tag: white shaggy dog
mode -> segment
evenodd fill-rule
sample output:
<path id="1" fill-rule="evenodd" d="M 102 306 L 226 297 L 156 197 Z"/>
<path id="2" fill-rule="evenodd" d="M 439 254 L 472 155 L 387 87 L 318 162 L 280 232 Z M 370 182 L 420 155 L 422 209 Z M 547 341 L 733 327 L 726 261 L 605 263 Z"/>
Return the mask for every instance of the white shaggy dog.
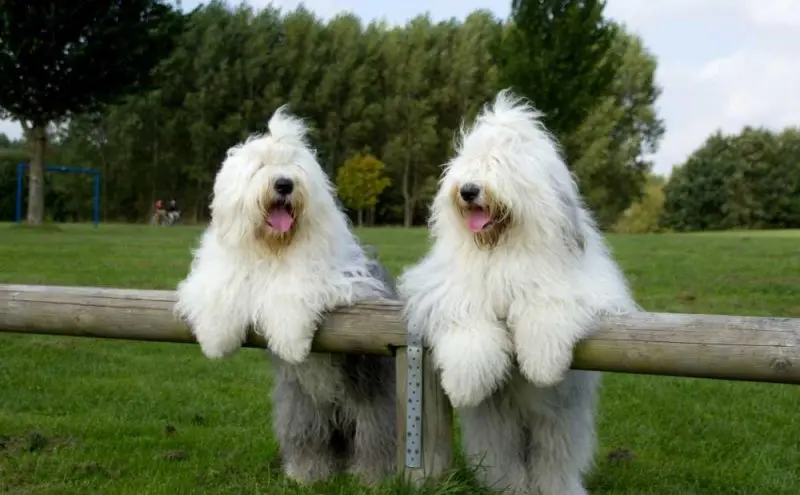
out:
<path id="1" fill-rule="evenodd" d="M 618 314 L 635 309 L 626 281 L 610 256 L 588 212 L 583 208 L 576 185 L 560 155 L 555 142 L 539 121 L 540 113 L 505 90 L 498 95 L 492 107 L 484 109 L 471 129 L 462 131 L 456 156 L 447 164 L 433 203 L 430 220 L 433 245 L 426 258 L 403 274 L 399 286 L 401 297 L 406 299 L 406 316 L 410 331 L 422 331 L 447 396 L 459 410 L 465 450 L 472 462 L 480 463 L 479 474 L 486 485 L 522 494 L 575 495 L 586 493 L 581 476 L 591 467 L 595 444 L 594 415 L 599 378 L 598 373 L 570 370 L 574 344 L 589 334 L 597 317 L 605 313 Z"/>
<path id="2" fill-rule="evenodd" d="M 361 300 L 395 296 L 395 287 L 380 263 L 368 258 L 350 231 L 348 221 L 335 200 L 333 188 L 306 141 L 307 127 L 282 107 L 270 118 L 267 135 L 255 136 L 229 150 L 214 182 L 210 225 L 195 252 L 189 276 L 179 285 L 176 312 L 189 324 L 206 357 L 221 358 L 239 349 L 250 326 L 265 337 L 274 366 L 272 423 L 280 446 L 285 474 L 300 483 L 311 483 L 343 469 L 371 483 L 391 473 L 395 460 L 394 366 L 392 357 L 308 353 L 321 315 L 329 310 Z"/>

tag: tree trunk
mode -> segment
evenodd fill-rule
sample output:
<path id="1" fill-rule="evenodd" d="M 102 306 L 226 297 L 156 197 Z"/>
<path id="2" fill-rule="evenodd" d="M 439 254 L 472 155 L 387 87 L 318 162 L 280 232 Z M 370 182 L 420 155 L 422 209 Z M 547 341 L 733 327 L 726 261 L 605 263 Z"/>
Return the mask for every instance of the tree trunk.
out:
<path id="1" fill-rule="evenodd" d="M 196 180 L 195 188 L 194 201 L 194 210 L 192 218 L 195 225 L 200 223 L 202 204 L 202 184 L 199 176 Z M 203 210 L 202 214 L 204 219 L 205 212 Z"/>
<path id="2" fill-rule="evenodd" d="M 409 199 L 404 200 L 404 227 L 409 229 L 412 225 L 413 219 L 413 202 Z"/>
<path id="3" fill-rule="evenodd" d="M 160 193 L 162 189 L 159 179 L 160 165 L 159 140 L 157 136 L 153 141 L 152 154 L 152 162 L 153 170 L 151 174 L 152 179 L 150 200 L 145 207 L 146 214 L 145 215 L 145 223 L 151 214 L 152 206 L 157 199 L 162 199 L 166 202 L 170 198 L 162 198 Z M 159 198 L 156 197 L 158 194 Z"/>
<path id="4" fill-rule="evenodd" d="M 101 221 L 105 222 L 106 218 L 108 203 L 108 196 L 109 168 L 108 159 L 106 155 L 106 148 L 108 141 L 107 122 L 104 118 L 101 129 L 103 138 L 98 140 L 98 150 L 101 162 L 101 198 L 100 213 Z"/>
<path id="5" fill-rule="evenodd" d="M 46 124 L 34 124 L 31 128 L 28 137 L 32 152 L 31 160 L 29 166 L 29 190 L 27 210 L 27 223 L 33 225 L 38 225 L 42 224 L 44 216 L 44 156 L 47 143 Z"/>
<path id="6" fill-rule="evenodd" d="M 363 227 L 363 210 L 361 209 L 360 208 L 357 212 L 357 218 L 358 228 Z"/>
<path id="7" fill-rule="evenodd" d="M 408 228 L 411 227 L 413 214 L 413 206 L 410 188 L 410 161 L 409 157 L 406 157 L 406 162 L 403 173 L 402 180 L 402 190 L 404 201 L 404 220 L 403 218 L 404 227 Z"/>

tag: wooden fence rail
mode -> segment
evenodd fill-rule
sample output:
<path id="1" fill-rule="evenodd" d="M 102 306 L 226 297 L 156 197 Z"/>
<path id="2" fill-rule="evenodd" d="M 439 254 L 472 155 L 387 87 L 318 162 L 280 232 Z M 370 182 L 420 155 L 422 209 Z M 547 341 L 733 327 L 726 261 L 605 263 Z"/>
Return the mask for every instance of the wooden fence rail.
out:
<path id="1" fill-rule="evenodd" d="M 782 318 L 654 313 L 638 313 L 630 316 L 604 319 L 596 333 L 577 347 L 572 368 L 603 371 L 800 384 L 800 319 Z M 183 343 L 195 343 L 187 327 L 173 315 L 172 308 L 176 297 L 173 291 L 17 285 L 0 285 L 0 332 L 42 334 Z M 406 331 L 400 316 L 400 303 L 393 301 L 376 301 L 338 309 L 327 316 L 314 342 L 314 351 L 395 355 L 397 363 L 398 421 L 398 461 L 402 468 L 405 449 L 406 387 Z M 452 461 L 452 411 L 439 385 L 435 372 L 426 365 L 423 357 L 423 467 L 410 473 L 413 477 L 434 476 L 450 466 Z M 246 345 L 250 347 L 266 347 L 263 340 L 252 333 Z"/>

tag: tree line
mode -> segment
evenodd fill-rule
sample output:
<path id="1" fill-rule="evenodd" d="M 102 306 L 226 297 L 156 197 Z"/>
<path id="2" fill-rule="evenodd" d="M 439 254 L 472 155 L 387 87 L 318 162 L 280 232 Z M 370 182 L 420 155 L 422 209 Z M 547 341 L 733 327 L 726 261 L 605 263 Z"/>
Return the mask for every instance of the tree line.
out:
<path id="1" fill-rule="evenodd" d="M 747 126 L 740 133 L 728 134 L 716 131 L 681 164 L 674 168 L 668 181 L 661 177 L 651 177 L 642 197 L 622 214 L 614 227 L 615 231 L 627 233 L 646 233 L 670 231 L 703 231 L 707 230 L 800 228 L 800 128 L 792 127 L 777 131 Z"/>
<path id="2" fill-rule="evenodd" d="M 17 119 L 25 128 L 25 139 L 15 142 L 0 134 L 0 220 L 13 218 L 17 163 L 24 161 L 97 168 L 102 172 L 102 215 L 104 221 L 143 221 L 156 199 L 177 198 L 189 221 L 206 221 L 208 197 L 215 173 L 228 147 L 263 128 L 269 115 L 283 103 L 308 120 L 321 162 L 338 186 L 342 200 L 359 224 L 418 224 L 424 221 L 441 165 L 450 156 L 454 132 L 501 88 L 512 87 L 544 111 L 546 124 L 555 133 L 585 197 L 603 226 L 622 232 L 682 231 L 735 228 L 800 227 L 799 129 L 774 132 L 748 127 L 737 135 L 714 134 L 666 179 L 651 174 L 648 156 L 655 151 L 665 128 L 654 107 L 660 91 L 654 80 L 656 61 L 637 36 L 603 16 L 604 2 L 587 0 L 513 0 L 511 18 L 502 21 L 486 11 L 477 10 L 463 20 L 434 21 L 422 14 L 400 27 L 380 22 L 365 23 L 350 13 L 324 21 L 303 7 L 285 12 L 270 7 L 262 10 L 215 1 L 184 14 L 161 0 L 99 0 L 79 10 L 58 2 L 55 7 L 8 0 L 0 30 L 0 72 L 11 76 L 0 78 L 0 115 Z M 84 222 L 90 218 L 92 201 L 91 177 L 50 173 L 38 178 L 48 219 Z M 36 32 L 59 32 L 60 36 L 32 37 Z"/>
<path id="3" fill-rule="evenodd" d="M 342 184 L 352 196 L 362 190 L 376 191 L 376 198 L 351 197 L 354 219 L 361 211 L 365 223 L 413 225 L 424 221 L 441 165 L 451 156 L 454 133 L 503 87 L 513 87 L 545 112 L 546 123 L 557 135 L 587 201 L 606 227 L 642 195 L 651 163 L 646 159 L 656 148 L 665 128 L 654 107 L 660 91 L 655 82 L 656 60 L 637 36 L 603 16 L 604 2 L 595 0 L 513 0 L 510 19 L 499 19 L 487 11 L 477 10 L 462 20 L 435 21 L 423 14 L 398 27 L 375 21 L 366 24 L 353 14 L 341 14 L 326 22 L 304 7 L 286 12 L 269 7 L 260 10 L 215 0 L 183 15 L 180 23 L 163 15 L 170 28 L 157 33 L 174 33 L 171 43 L 140 83 L 126 86 L 118 98 L 96 99 L 104 104 L 86 106 L 79 101 L 71 111 L 45 115 L 48 143 L 45 162 L 96 168 L 102 172 L 101 205 L 103 221 L 140 221 L 148 217 L 155 199 L 177 198 L 187 221 L 205 221 L 212 181 L 226 150 L 252 133 L 262 131 L 270 114 L 283 103 L 312 124 L 311 140 L 332 179 L 350 180 L 359 174 L 338 172 L 345 163 L 367 157 L 382 164 L 372 176 L 381 187 Z M 85 221 L 91 213 L 91 190 L 84 177 L 46 173 L 46 208 L 51 216 Z M 0 191 L 7 191 L 14 174 L 5 163 L 0 171 Z M 32 115 L 18 112 L 0 96 L 0 108 L 23 121 Z M 0 163 L 17 161 L 22 143 L 11 144 L 17 151 L 0 155 Z M 0 216 L 9 218 L 9 200 L 0 204 Z M 16 59 L 16 66 L 41 62 Z M 91 81 L 83 81 L 87 92 L 95 91 Z M 64 47 L 49 46 L 58 55 Z M 37 137 L 27 132 L 28 145 Z M 67 11 L 60 22 L 70 23 Z"/>
<path id="4" fill-rule="evenodd" d="M 778 133 L 762 128 L 747 127 L 737 134 L 715 133 L 679 167 L 674 170 L 669 182 L 664 186 L 664 210 L 661 225 L 680 231 L 734 229 L 800 228 L 800 128 L 788 128 Z"/>

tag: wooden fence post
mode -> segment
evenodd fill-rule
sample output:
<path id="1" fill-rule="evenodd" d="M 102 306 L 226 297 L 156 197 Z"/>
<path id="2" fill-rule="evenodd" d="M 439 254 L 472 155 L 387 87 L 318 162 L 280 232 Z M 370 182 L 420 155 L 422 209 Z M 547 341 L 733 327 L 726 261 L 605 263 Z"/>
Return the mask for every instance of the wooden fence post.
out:
<path id="1" fill-rule="evenodd" d="M 413 352 L 409 356 L 409 348 L 401 347 L 396 351 L 397 423 L 397 464 L 399 473 L 415 483 L 420 483 L 426 479 L 436 478 L 453 466 L 453 412 L 450 403 L 440 385 L 439 377 L 432 363 L 429 351 L 417 354 Z M 410 401 L 420 401 L 421 438 L 417 440 L 410 440 L 407 419 L 407 412 Z M 418 388 L 423 392 L 421 397 L 408 393 L 408 376 L 409 366 L 419 366 L 421 370 L 422 382 Z M 407 451 L 416 449 L 421 457 L 421 467 L 411 467 L 406 465 Z"/>

